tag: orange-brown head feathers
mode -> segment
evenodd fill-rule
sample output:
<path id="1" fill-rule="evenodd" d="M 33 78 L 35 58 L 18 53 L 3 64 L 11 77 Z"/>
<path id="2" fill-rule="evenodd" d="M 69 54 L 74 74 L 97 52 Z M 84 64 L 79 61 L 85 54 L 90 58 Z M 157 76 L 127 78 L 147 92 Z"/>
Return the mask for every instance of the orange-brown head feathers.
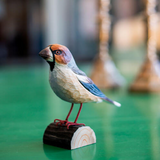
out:
<path id="1" fill-rule="evenodd" d="M 48 62 L 50 66 L 50 67 L 51 72 L 54 68 L 56 63 L 66 65 L 70 62 L 72 61 L 70 60 L 74 61 L 71 53 L 68 48 L 62 45 L 56 44 L 52 44 L 54 45 L 50 45 L 44 49 L 40 52 L 39 51 L 39 55 L 43 58 Z"/>
<path id="2" fill-rule="evenodd" d="M 51 45 L 49 46 L 51 51 L 52 52 L 54 57 L 55 57 L 55 61 L 60 64 L 67 64 L 69 61 L 70 63 L 70 61 L 72 57 L 72 55 L 68 48 L 62 45 L 56 44 Z"/>

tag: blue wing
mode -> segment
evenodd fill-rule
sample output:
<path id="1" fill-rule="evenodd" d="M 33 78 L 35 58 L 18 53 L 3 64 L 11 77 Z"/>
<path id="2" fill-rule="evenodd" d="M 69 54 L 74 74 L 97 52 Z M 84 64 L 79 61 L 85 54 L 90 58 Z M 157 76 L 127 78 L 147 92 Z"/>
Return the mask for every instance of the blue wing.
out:
<path id="1" fill-rule="evenodd" d="M 94 95 L 99 97 L 106 101 L 107 101 L 119 107 L 120 107 L 120 104 L 117 102 L 111 100 L 102 93 L 99 88 L 95 85 L 91 79 L 87 77 L 85 73 L 78 68 L 75 62 L 73 56 L 71 60 L 68 64 L 68 67 L 75 73 L 79 81 L 85 89 L 86 89 L 91 93 Z"/>
<path id="2" fill-rule="evenodd" d="M 79 80 L 79 81 L 83 86 L 84 87 L 91 93 L 94 95 L 99 97 L 106 101 L 107 101 L 114 104 L 114 101 L 113 101 L 107 97 L 106 96 L 106 95 L 102 93 L 98 87 L 93 83 L 93 80 L 92 83 L 86 83 L 82 81 Z"/>
<path id="3" fill-rule="evenodd" d="M 70 69 L 76 74 L 79 81 L 87 90 L 93 94 L 102 98 L 105 98 L 106 97 L 93 82 L 90 78 L 88 78 L 86 74 L 78 68 L 73 57 L 72 57 L 71 61 L 67 64 Z"/>
<path id="4" fill-rule="evenodd" d="M 94 83 L 86 83 L 82 81 L 79 80 L 80 83 L 90 92 L 95 95 L 99 97 L 104 98 L 106 97 Z"/>

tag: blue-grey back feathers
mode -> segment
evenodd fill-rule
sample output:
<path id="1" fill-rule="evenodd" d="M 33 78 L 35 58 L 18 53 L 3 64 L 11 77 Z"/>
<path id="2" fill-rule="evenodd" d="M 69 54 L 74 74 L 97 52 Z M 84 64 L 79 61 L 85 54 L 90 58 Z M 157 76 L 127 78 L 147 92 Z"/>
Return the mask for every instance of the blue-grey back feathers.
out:
<path id="1" fill-rule="evenodd" d="M 71 61 L 67 64 L 70 69 L 75 73 L 79 75 L 87 76 L 86 75 L 86 74 L 78 68 L 73 57 L 72 57 Z"/>
<path id="2" fill-rule="evenodd" d="M 88 78 L 86 74 L 78 68 L 73 57 L 72 57 L 71 61 L 67 64 L 70 69 L 76 74 L 82 76 L 87 80 L 86 82 L 82 80 L 79 79 L 79 81 L 85 89 L 86 89 L 91 93 L 94 95 L 99 97 L 106 101 L 107 101 L 119 107 L 121 106 L 119 103 L 111 100 L 107 97 L 105 97 L 107 96 L 100 91 L 100 90 L 93 82 L 90 78 Z"/>

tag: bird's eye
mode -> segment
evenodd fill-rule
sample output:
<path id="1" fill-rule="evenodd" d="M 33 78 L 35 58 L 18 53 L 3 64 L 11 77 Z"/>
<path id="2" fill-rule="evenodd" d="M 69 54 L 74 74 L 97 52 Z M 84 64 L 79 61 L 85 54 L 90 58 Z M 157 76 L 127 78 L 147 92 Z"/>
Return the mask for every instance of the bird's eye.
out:
<path id="1" fill-rule="evenodd" d="M 56 55 L 60 55 L 61 53 L 60 49 L 59 51 L 58 49 L 56 52 Z"/>

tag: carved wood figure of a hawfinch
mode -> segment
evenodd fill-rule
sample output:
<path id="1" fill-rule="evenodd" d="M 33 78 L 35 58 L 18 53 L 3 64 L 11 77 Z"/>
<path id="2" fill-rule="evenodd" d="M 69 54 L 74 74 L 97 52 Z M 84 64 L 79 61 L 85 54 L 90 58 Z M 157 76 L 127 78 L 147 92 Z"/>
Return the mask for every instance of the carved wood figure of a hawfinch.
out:
<path id="1" fill-rule="evenodd" d="M 43 58 L 49 63 L 50 67 L 49 79 L 50 85 L 55 94 L 63 100 L 72 103 L 71 108 L 65 120 L 56 119 L 53 121 L 60 125 L 64 124 L 66 125 L 68 130 L 70 125 L 85 125 L 81 123 L 77 123 L 78 118 L 82 108 L 82 104 L 88 102 L 102 102 L 103 100 L 111 103 L 118 107 L 122 105 L 117 102 L 111 100 L 104 95 L 100 90 L 93 82 L 90 78 L 87 77 L 85 73 L 78 68 L 72 55 L 68 48 L 62 45 L 57 44 L 53 44 L 42 50 L 39 54 L 42 58 Z M 68 119 L 75 103 L 79 103 L 80 107 L 77 115 L 74 122 L 69 122 Z"/>

